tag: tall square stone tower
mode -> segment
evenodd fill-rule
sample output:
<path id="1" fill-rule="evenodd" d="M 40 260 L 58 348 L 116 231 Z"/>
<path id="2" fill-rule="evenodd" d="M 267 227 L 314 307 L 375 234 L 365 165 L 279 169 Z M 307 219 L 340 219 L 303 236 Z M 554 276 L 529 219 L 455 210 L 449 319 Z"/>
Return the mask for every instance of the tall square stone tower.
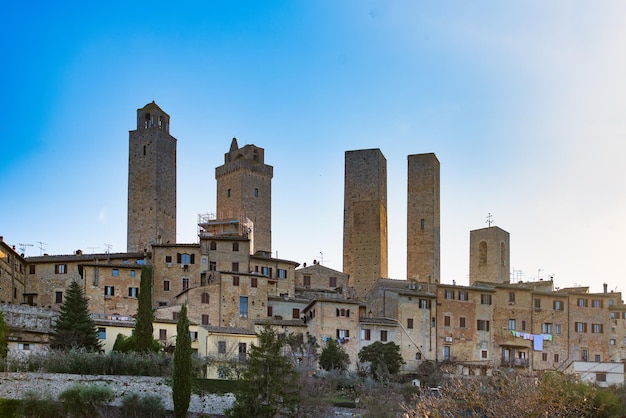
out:
<path id="1" fill-rule="evenodd" d="M 379 278 L 388 276 L 388 241 L 387 218 L 387 171 L 386 160 L 379 148 L 366 150 L 346 151 L 345 156 L 344 215 L 343 271 L 350 275 L 349 284 L 356 289 L 359 297 L 364 297 Z"/>
<path id="2" fill-rule="evenodd" d="M 127 252 L 144 252 L 152 243 L 176 243 L 176 154 L 177 140 L 169 134 L 170 118 L 154 101 L 137 110 L 137 129 L 129 133 L 128 205 L 127 232 Z"/>
<path id="3" fill-rule="evenodd" d="M 510 283 L 510 258 L 509 233 L 498 227 L 491 227 L 470 231 L 470 286 L 477 282 L 485 282 L 499 284 Z"/>
<path id="4" fill-rule="evenodd" d="M 408 155 L 407 226 L 407 279 L 411 279 L 425 283 L 440 283 L 440 164 L 434 153 Z"/>
<path id="5" fill-rule="evenodd" d="M 217 167 L 215 173 L 217 184 L 217 215 L 219 219 L 232 218 L 238 219 L 244 216 L 250 219 L 254 226 L 254 251 L 259 250 L 271 252 L 271 181 L 273 177 L 273 167 L 264 163 L 264 149 L 253 145 L 246 145 L 239 148 L 236 137 L 232 139 L 229 152 L 225 154 L 224 165 Z"/>

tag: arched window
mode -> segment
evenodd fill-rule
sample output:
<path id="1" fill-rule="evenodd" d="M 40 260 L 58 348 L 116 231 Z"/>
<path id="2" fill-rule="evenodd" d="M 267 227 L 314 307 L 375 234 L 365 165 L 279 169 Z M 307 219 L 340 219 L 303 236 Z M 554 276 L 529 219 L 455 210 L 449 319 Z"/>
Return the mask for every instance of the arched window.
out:
<path id="1" fill-rule="evenodd" d="M 483 265 L 487 264 L 487 244 L 484 240 L 479 243 L 479 265 Z"/>
<path id="2" fill-rule="evenodd" d="M 501 265 L 504 266 L 505 266 L 506 255 L 506 251 L 505 244 L 503 243 L 501 243 L 500 248 L 500 253 Z"/>
<path id="3" fill-rule="evenodd" d="M 239 251 L 239 244 L 238 242 L 234 242 L 232 245 L 232 251 Z"/>
<path id="4" fill-rule="evenodd" d="M 209 304 L 209 294 L 205 292 L 201 294 L 201 303 L 204 304 Z"/>
<path id="5" fill-rule="evenodd" d="M 210 250 L 215 251 L 217 246 L 217 243 L 215 241 L 211 241 L 210 244 Z"/>

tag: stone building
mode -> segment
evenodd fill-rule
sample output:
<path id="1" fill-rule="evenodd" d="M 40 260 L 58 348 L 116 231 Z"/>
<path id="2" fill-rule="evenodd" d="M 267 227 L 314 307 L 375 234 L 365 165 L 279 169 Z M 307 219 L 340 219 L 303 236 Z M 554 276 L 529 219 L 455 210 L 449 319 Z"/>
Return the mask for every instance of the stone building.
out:
<path id="1" fill-rule="evenodd" d="M 510 256 L 509 233 L 498 227 L 491 227 L 470 231 L 470 285 L 476 282 L 503 283 L 508 283 L 510 280 Z"/>
<path id="2" fill-rule="evenodd" d="M 170 117 L 153 101 L 137 111 L 137 129 L 129 132 L 128 195 L 127 252 L 147 251 L 151 244 L 176 243 L 176 153 L 177 141 L 170 133 Z"/>
<path id="3" fill-rule="evenodd" d="M 26 291 L 25 281 L 26 267 L 26 259 L 16 251 L 15 245 L 11 246 L 5 242 L 3 237 L 0 235 L 0 302 L 15 304 L 23 303 Z"/>
<path id="4" fill-rule="evenodd" d="M 388 276 L 388 241 L 387 218 L 387 171 L 386 160 L 379 148 L 366 150 L 345 151 L 344 218 L 343 249 L 343 271 L 350 276 L 350 285 L 356 289 L 358 297 L 364 297 L 375 282 L 380 278 Z"/>
<path id="5" fill-rule="evenodd" d="M 440 283 L 440 164 L 434 153 L 408 155 L 407 226 L 407 279 L 427 283 Z"/>
<path id="6" fill-rule="evenodd" d="M 258 250 L 271 252 L 271 182 L 273 175 L 273 167 L 264 163 L 264 149 L 253 145 L 246 145 L 239 148 L 236 138 L 233 138 L 229 152 L 225 153 L 224 164 L 215 169 L 215 177 L 217 181 L 217 214 L 220 219 L 232 218 L 237 219 L 244 216 L 250 219 L 254 226 L 254 244 L 251 249 L 254 253 Z"/>

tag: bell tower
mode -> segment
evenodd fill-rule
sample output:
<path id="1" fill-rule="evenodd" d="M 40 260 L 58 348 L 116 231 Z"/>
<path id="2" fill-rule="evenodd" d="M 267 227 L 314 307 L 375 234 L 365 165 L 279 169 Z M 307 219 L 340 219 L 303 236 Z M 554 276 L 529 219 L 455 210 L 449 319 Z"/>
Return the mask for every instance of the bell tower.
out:
<path id="1" fill-rule="evenodd" d="M 140 252 L 156 243 L 176 243 L 176 153 L 177 139 L 170 135 L 170 117 L 153 101 L 137 111 L 137 129 L 129 132 L 128 205 L 127 252 Z"/>

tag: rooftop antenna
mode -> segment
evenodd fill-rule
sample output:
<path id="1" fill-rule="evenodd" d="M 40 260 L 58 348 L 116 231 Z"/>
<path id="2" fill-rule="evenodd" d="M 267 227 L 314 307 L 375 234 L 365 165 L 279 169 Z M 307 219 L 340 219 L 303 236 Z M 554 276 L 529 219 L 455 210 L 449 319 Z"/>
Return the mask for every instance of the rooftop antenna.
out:
<path id="1" fill-rule="evenodd" d="M 106 249 L 106 254 L 109 254 L 112 248 L 112 245 L 110 244 L 105 243 L 104 245 Z"/>
<path id="2" fill-rule="evenodd" d="M 318 264 L 323 265 L 323 254 L 324 253 L 320 252 L 320 263 Z"/>
<path id="3" fill-rule="evenodd" d="M 19 248 L 21 254 L 25 254 L 26 250 L 26 247 L 31 247 L 35 245 L 31 244 L 28 244 L 20 243 L 18 244 Z"/>
<path id="4" fill-rule="evenodd" d="M 90 250 L 91 250 L 91 254 L 94 254 L 96 249 L 100 248 L 99 247 L 95 247 L 91 246 L 92 247 L 87 247 L 89 251 Z"/>
<path id="5" fill-rule="evenodd" d="M 491 225 L 493 222 L 492 218 L 492 214 L 490 213 L 488 213 L 487 220 L 484 222 L 488 224 L 488 227 L 491 227 Z"/>
<path id="6" fill-rule="evenodd" d="M 39 244 L 38 247 L 40 250 L 40 256 L 42 256 L 45 249 L 44 246 L 48 244 L 45 243 L 40 241 L 35 242 L 38 244 Z"/>

